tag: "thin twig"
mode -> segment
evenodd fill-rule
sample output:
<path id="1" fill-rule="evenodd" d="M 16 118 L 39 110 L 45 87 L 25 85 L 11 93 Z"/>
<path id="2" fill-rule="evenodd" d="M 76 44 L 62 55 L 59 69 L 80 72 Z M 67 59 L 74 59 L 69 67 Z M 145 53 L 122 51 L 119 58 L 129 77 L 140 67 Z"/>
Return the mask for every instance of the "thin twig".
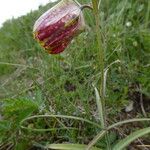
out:
<path id="1" fill-rule="evenodd" d="M 149 150 L 140 139 L 137 139 L 138 141 L 141 145 L 137 145 L 137 146 L 146 148 L 143 150 Z M 149 146 L 150 146 L 150 145 L 149 144 Z"/>
<path id="2" fill-rule="evenodd" d="M 104 96 L 106 96 L 106 84 L 107 78 L 107 74 L 111 66 L 117 63 L 121 63 L 121 61 L 119 60 L 117 60 L 113 62 L 109 65 L 107 67 L 104 72 L 104 80 L 103 87 L 104 85 L 103 92 Z"/>
<path id="3" fill-rule="evenodd" d="M 150 148 L 150 145 L 136 145 L 139 147 Z M 148 148 L 147 150 L 149 150 Z"/>
<path id="4" fill-rule="evenodd" d="M 140 97 L 140 104 L 142 112 L 144 117 L 147 117 L 146 110 L 145 112 L 143 101 L 143 95 L 141 91 L 143 91 L 140 89 L 142 89 L 141 85 L 139 85 Z"/>
<path id="5" fill-rule="evenodd" d="M 6 65 L 11 66 L 22 67 L 26 67 L 32 69 L 38 69 L 32 66 L 21 64 L 17 64 L 5 62 L 0 62 L 0 65 Z"/>

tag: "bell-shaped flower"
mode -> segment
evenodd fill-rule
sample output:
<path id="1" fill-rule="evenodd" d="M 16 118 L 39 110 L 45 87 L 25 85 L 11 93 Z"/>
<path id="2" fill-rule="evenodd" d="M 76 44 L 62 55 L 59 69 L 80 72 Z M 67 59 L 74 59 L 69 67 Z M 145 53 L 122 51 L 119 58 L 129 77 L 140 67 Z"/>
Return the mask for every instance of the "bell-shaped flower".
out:
<path id="1" fill-rule="evenodd" d="M 39 42 L 41 46 L 45 48 L 50 54 L 57 54 L 61 52 L 66 48 L 73 38 L 82 32 L 85 28 L 85 24 L 83 15 L 81 9 L 81 5 L 77 2 L 73 0 L 61 0 L 58 4 L 53 7 L 46 12 L 36 21 L 33 31 L 35 39 Z"/>

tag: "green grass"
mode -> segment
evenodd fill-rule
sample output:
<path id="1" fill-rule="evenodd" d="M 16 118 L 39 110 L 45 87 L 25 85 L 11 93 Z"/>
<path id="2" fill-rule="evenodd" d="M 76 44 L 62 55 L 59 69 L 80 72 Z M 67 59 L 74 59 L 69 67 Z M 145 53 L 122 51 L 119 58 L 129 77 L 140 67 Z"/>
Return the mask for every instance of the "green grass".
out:
<path id="1" fill-rule="evenodd" d="M 59 55 L 48 55 L 37 43 L 33 38 L 32 33 L 33 24 L 40 15 L 54 4 L 48 4 L 48 5 L 17 19 L 13 19 L 5 22 L 0 31 L 0 113 L 4 119 L 0 121 L 0 145 L 4 150 L 10 146 L 13 149 L 30 149 L 31 147 L 61 142 L 80 143 L 87 144 L 100 130 L 88 124 L 74 120 L 60 119 L 59 123 L 54 119 L 38 119 L 34 121 L 30 121 L 26 125 L 32 128 L 51 128 L 60 127 L 60 122 L 67 127 L 71 127 L 80 128 L 80 131 L 73 130 L 69 131 L 56 131 L 43 133 L 39 133 L 21 130 L 19 124 L 20 120 L 32 115 L 54 114 L 61 115 L 71 115 L 85 118 L 94 122 L 99 122 L 93 85 L 93 83 L 99 88 L 99 59 L 94 30 L 95 28 L 93 16 L 89 10 L 84 11 L 88 27 L 86 31 L 75 39 L 63 53 Z M 148 0 L 139 1 L 131 0 L 110 0 L 108 4 L 102 1 L 100 12 L 101 29 L 103 37 L 106 61 L 105 68 L 114 61 L 119 59 L 122 64 L 116 64 L 111 67 L 108 73 L 107 84 L 106 88 L 107 94 L 107 99 L 106 103 L 107 107 L 108 123 L 117 122 L 118 118 L 125 119 L 126 117 L 122 110 L 126 107 L 131 100 L 137 101 L 136 97 L 139 93 L 143 93 L 143 100 L 146 105 L 144 105 L 147 116 L 150 116 L 148 106 L 150 98 L 150 70 L 149 60 L 150 54 L 150 21 L 150 5 Z M 112 131 L 110 135 L 112 144 L 121 138 L 117 131 Z M 133 114 L 129 113 L 132 118 L 143 115 L 138 104 L 138 111 L 134 107 Z M 97 146 L 105 147 L 106 143 L 103 140 L 97 143 Z M 148 126 L 145 122 L 142 126 L 146 127 Z M 86 0 L 82 0 L 81 2 L 89 2 Z M 130 131 L 134 130 L 130 125 Z M 124 132 L 124 127 L 120 129 Z M 141 89 L 136 87 L 140 85 Z"/>

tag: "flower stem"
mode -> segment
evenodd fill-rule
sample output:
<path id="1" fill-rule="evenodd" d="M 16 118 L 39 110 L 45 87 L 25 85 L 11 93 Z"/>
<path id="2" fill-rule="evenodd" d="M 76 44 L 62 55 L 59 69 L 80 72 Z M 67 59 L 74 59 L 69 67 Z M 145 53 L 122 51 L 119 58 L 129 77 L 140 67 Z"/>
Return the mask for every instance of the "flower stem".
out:
<path id="1" fill-rule="evenodd" d="M 94 17 L 95 15 L 96 27 L 96 32 L 97 42 L 97 46 L 99 50 L 99 62 L 101 75 L 100 90 L 100 96 L 102 105 L 101 109 L 103 110 L 99 110 L 97 111 L 101 112 L 101 119 L 100 117 L 101 126 L 102 128 L 106 128 L 107 127 L 106 122 L 105 104 L 105 96 L 104 85 L 105 87 L 104 82 L 104 62 L 105 64 L 104 55 L 104 51 L 102 43 L 101 33 L 100 26 L 100 22 L 99 7 L 99 0 L 92 0 L 93 9 Z M 108 133 L 105 137 L 107 144 L 107 149 L 110 150 L 111 148 L 110 149 L 110 144 L 108 135 Z M 101 105 L 100 103 L 99 105 Z M 99 106 L 98 108 L 100 108 Z"/>
<path id="2" fill-rule="evenodd" d="M 103 107 L 103 117 L 105 113 L 104 114 L 105 104 L 105 99 L 103 90 L 104 86 L 103 87 L 104 79 L 104 52 L 102 44 L 101 35 L 100 27 L 100 23 L 99 10 L 97 6 L 98 6 L 98 0 L 92 0 L 93 7 L 94 17 L 95 15 L 96 26 L 96 30 L 97 42 L 98 46 L 97 44 L 99 51 L 99 61 L 101 76 L 100 91 L 100 95 Z M 103 121 L 101 118 L 101 124 L 102 128 L 105 128 L 105 118 Z"/>
<path id="3" fill-rule="evenodd" d="M 90 5 L 83 5 L 81 6 L 81 10 L 82 10 L 86 8 L 92 10 L 93 10 L 92 6 Z"/>

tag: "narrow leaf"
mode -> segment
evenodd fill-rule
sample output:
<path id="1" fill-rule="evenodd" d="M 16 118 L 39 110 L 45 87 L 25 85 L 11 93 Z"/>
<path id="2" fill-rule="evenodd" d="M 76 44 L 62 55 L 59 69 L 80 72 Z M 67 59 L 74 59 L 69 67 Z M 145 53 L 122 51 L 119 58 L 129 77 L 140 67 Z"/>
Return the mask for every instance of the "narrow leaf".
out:
<path id="1" fill-rule="evenodd" d="M 96 102 L 98 110 L 99 118 L 100 118 L 101 126 L 104 127 L 104 119 L 103 108 L 102 104 L 103 106 L 102 101 L 99 94 L 98 89 L 94 86 L 95 93 L 96 97 Z"/>
<path id="2" fill-rule="evenodd" d="M 150 121 L 150 118 L 134 118 L 136 119 L 123 120 L 125 121 L 118 122 L 111 125 L 106 128 L 106 130 L 104 130 L 100 131 L 88 145 L 87 150 L 89 150 L 92 146 L 96 144 L 98 140 L 102 139 L 100 138 L 104 138 L 103 137 L 107 132 L 108 131 L 118 126 L 120 126 L 124 124 L 135 122 Z"/>
<path id="3" fill-rule="evenodd" d="M 121 150 L 127 146 L 132 142 L 138 138 L 139 138 L 145 135 L 146 134 L 150 133 L 150 127 L 142 129 L 141 129 L 137 131 L 136 131 L 125 138 L 117 143 L 113 148 L 113 150 Z"/>
<path id="4" fill-rule="evenodd" d="M 47 148 L 55 150 L 85 150 L 87 147 L 87 145 L 77 144 L 51 144 L 46 147 Z M 102 149 L 94 147 L 90 150 L 102 150 Z"/>
<path id="5" fill-rule="evenodd" d="M 106 134 L 107 130 L 102 130 L 98 135 L 94 137 L 94 138 L 88 145 L 87 149 L 85 150 L 90 150 L 92 146 L 96 144 L 98 140 L 99 140 Z"/>

